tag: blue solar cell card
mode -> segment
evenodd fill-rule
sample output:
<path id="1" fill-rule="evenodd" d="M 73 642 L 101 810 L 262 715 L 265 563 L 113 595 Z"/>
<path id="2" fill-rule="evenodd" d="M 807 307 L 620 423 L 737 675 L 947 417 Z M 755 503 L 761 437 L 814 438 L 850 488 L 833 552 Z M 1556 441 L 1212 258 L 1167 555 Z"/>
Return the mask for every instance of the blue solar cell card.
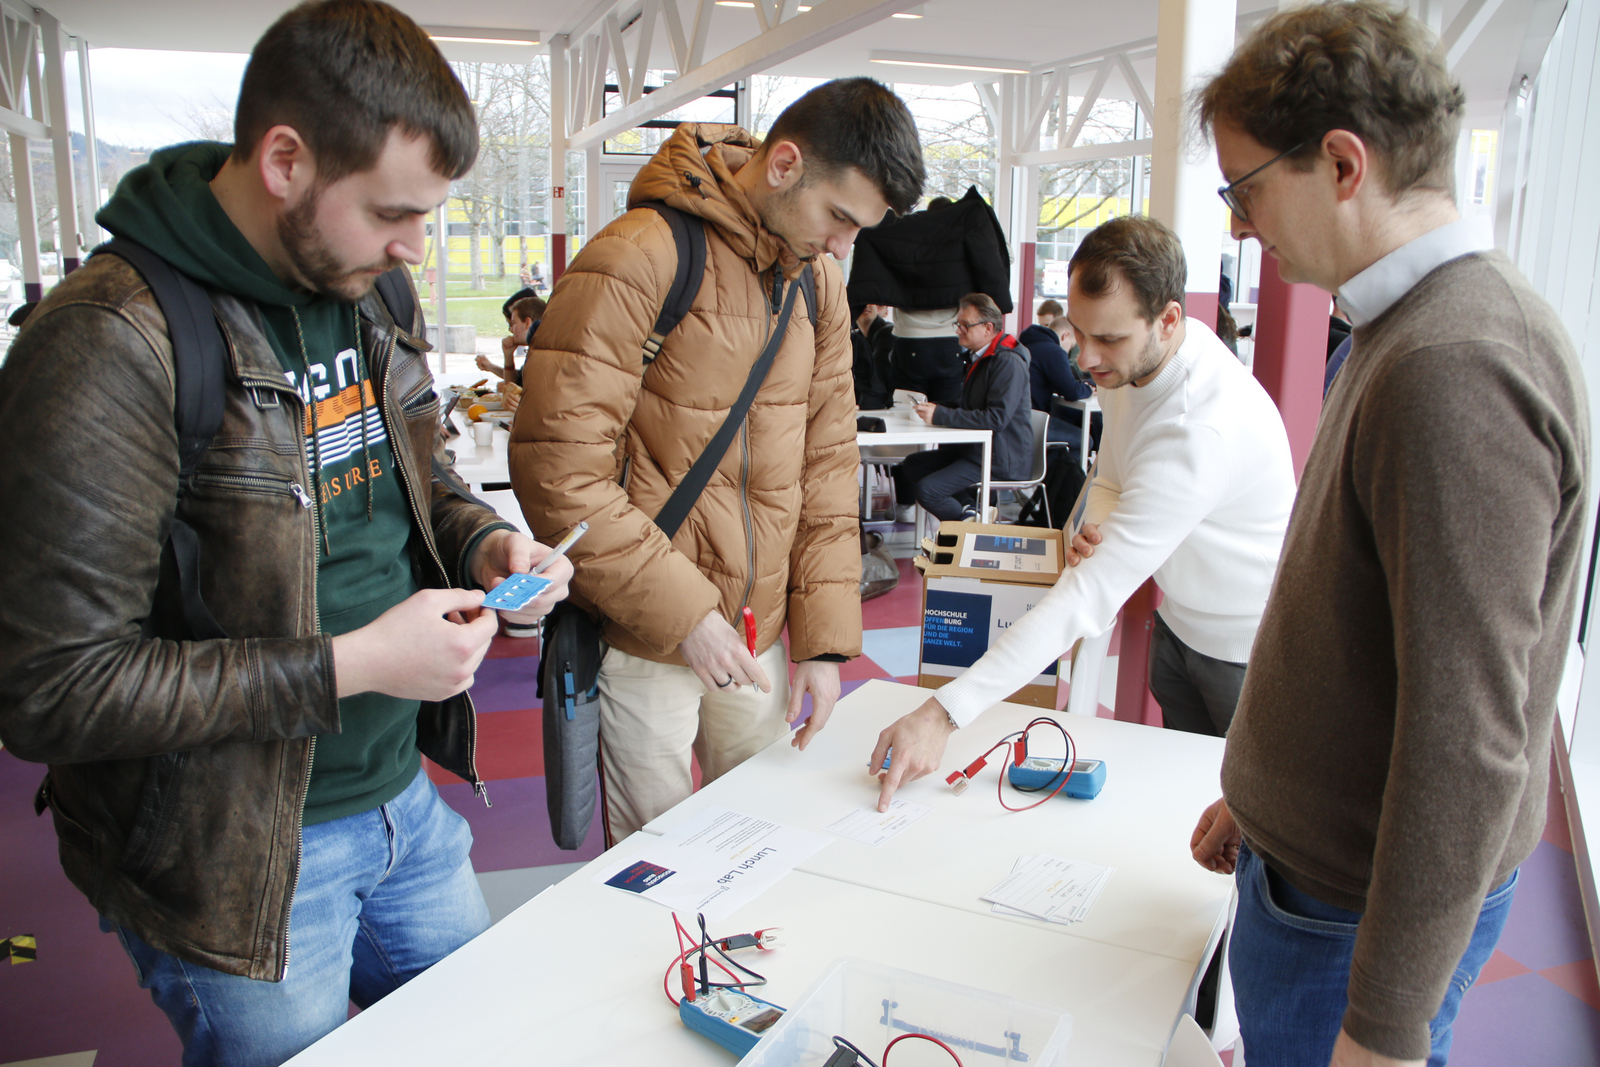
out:
<path id="1" fill-rule="evenodd" d="M 551 579 L 524 573 L 512 575 L 488 593 L 483 602 L 484 607 L 501 611 L 519 611 L 551 585 Z"/>

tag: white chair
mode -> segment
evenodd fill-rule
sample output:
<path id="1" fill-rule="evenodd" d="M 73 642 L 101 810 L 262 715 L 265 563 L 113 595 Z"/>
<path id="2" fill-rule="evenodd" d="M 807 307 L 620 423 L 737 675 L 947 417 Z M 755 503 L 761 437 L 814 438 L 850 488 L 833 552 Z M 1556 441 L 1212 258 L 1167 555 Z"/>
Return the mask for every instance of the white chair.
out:
<path id="1" fill-rule="evenodd" d="M 1097 637 L 1080 639 L 1072 651 L 1068 702 L 1065 709 L 1066 713 L 1093 716 L 1098 715 L 1100 686 L 1104 665 L 1115 626 L 1113 624 Z"/>
<path id="2" fill-rule="evenodd" d="M 1222 1067 L 1222 1062 L 1204 1032 L 1192 1016 L 1183 1013 L 1180 1017 L 1163 1059 L 1163 1067 Z"/>
<path id="3" fill-rule="evenodd" d="M 1042 490 L 1047 468 L 1048 430 L 1049 413 L 1030 410 L 1030 422 L 1033 434 L 1033 461 L 1029 478 L 1015 481 L 990 480 L 990 490 L 1008 489 L 1020 493 L 1031 490 Z M 1047 522 L 1053 526 L 1053 518 L 1050 513 L 1048 494 L 1045 494 L 1045 509 Z M 983 505 L 986 509 L 989 503 L 985 501 Z"/>

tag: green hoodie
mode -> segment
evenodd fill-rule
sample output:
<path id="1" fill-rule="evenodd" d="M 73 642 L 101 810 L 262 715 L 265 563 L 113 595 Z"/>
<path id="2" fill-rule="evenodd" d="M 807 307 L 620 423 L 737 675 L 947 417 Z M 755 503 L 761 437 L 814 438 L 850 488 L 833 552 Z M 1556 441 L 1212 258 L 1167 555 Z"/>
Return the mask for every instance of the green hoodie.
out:
<path id="1" fill-rule="evenodd" d="M 97 219 L 111 233 L 137 241 L 201 282 L 258 304 L 270 342 L 289 379 L 306 401 L 305 452 L 319 486 L 316 513 L 321 525 L 317 591 L 321 631 L 336 635 L 362 627 L 417 590 L 408 551 L 411 519 L 374 393 L 353 304 L 294 289 L 279 279 L 225 213 L 208 186 L 230 153 L 228 145 L 199 142 L 163 149 L 125 176 Z M 368 693 L 340 699 L 341 732 L 318 737 L 303 822 L 311 824 L 371 809 L 397 796 L 415 778 L 420 762 L 415 745 L 417 702 Z"/>

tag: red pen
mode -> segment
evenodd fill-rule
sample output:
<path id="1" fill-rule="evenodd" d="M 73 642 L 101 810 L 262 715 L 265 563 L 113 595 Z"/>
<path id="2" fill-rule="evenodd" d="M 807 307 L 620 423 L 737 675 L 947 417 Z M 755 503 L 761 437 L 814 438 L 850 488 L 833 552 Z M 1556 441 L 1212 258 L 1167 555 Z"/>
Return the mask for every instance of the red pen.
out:
<path id="1" fill-rule="evenodd" d="M 757 628 L 752 609 L 746 605 L 742 610 L 743 620 L 748 650 L 752 656 L 756 656 L 757 634 Z"/>

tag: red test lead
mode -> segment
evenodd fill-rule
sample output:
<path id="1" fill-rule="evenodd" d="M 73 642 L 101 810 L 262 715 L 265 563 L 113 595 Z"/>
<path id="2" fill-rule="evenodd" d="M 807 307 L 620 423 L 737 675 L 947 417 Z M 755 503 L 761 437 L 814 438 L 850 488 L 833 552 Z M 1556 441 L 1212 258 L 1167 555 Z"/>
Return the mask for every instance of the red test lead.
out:
<path id="1" fill-rule="evenodd" d="M 757 640 L 757 629 L 753 611 L 748 605 L 742 608 L 743 622 L 748 650 L 752 656 L 756 656 Z"/>

